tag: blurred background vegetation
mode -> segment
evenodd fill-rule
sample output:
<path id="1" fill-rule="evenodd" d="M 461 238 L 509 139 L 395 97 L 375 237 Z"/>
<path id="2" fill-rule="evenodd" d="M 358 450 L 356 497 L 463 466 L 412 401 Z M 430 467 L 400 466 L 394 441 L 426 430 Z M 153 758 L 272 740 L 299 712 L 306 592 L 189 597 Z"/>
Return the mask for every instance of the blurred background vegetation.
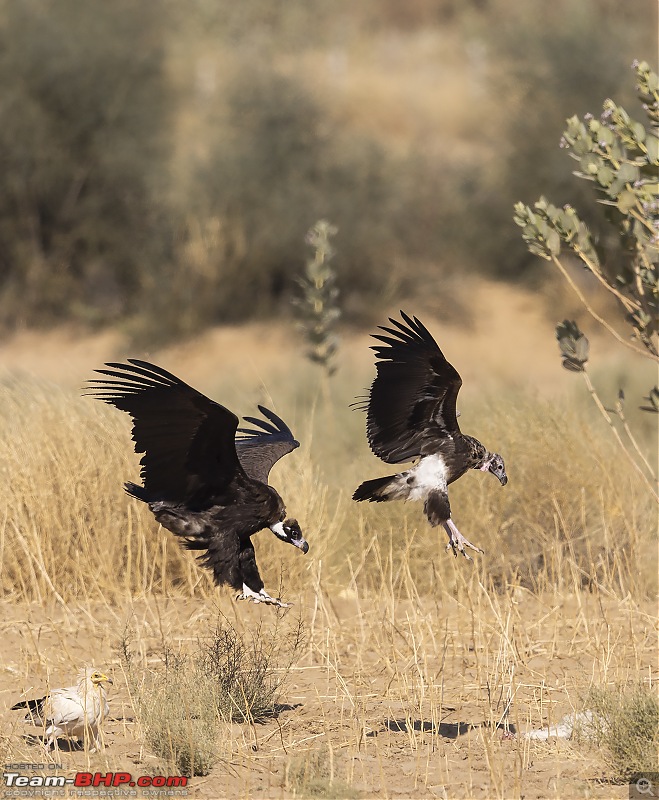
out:
<path id="1" fill-rule="evenodd" d="M 304 235 L 320 217 L 337 226 L 335 264 L 347 321 L 369 319 L 394 298 L 418 298 L 434 312 L 442 309 L 440 286 L 468 272 L 511 281 L 538 282 L 542 272 L 522 241 L 511 215 L 515 201 L 533 202 L 540 193 L 577 205 L 612 260 L 620 243 L 608 238 L 588 191 L 570 176 L 574 165 L 557 146 L 567 117 L 599 109 L 605 96 L 634 108 L 633 58 L 652 60 L 656 50 L 656 4 L 650 1 L 584 0 L 525 5 L 513 0 L 336 0 L 332 3 L 315 0 L 149 0 L 0 0 L 0 332 L 74 322 L 91 329 L 118 324 L 133 341 L 155 343 L 195 333 L 212 324 L 290 313 L 289 302 L 307 257 Z"/>

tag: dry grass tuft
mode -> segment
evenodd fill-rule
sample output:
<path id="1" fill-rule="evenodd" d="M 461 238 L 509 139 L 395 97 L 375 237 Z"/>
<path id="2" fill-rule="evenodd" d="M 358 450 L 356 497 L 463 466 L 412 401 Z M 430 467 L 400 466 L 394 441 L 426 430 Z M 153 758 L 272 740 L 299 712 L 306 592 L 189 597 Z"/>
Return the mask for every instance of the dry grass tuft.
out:
<path id="1" fill-rule="evenodd" d="M 122 663 L 133 702 L 148 745 L 155 755 L 167 761 L 185 775 L 207 775 L 219 757 L 218 739 L 227 732 L 227 725 L 233 722 L 253 724 L 277 716 L 278 706 L 291 665 L 299 658 L 303 642 L 303 630 L 300 621 L 292 626 L 283 624 L 283 614 L 278 613 L 270 625 L 259 624 L 250 632 L 240 633 L 225 617 L 219 618 L 212 636 L 197 640 L 192 648 L 184 649 L 163 641 L 158 663 L 140 663 L 132 649 L 128 630 L 124 634 L 121 646 Z"/>
<path id="2" fill-rule="evenodd" d="M 221 725 L 216 706 L 213 683 L 209 676 L 196 669 L 190 670 L 187 660 L 168 652 L 163 673 L 147 672 L 142 674 L 140 683 L 132 686 L 139 720 L 143 726 L 145 741 L 155 755 L 169 763 L 178 773 L 188 776 L 201 776 L 209 774 L 218 759 L 218 741 Z"/>
<path id="3" fill-rule="evenodd" d="M 281 625 L 282 615 L 276 612 L 274 624 L 266 627 L 260 622 L 253 631 L 241 635 L 227 620 L 218 626 L 210 639 L 199 643 L 197 652 L 193 658 L 199 672 L 210 677 L 215 686 L 215 697 L 218 710 L 222 719 L 237 722 L 260 722 L 277 714 L 277 706 L 282 694 L 285 681 L 291 667 L 299 658 L 304 641 L 303 628 L 299 620 L 295 627 L 286 629 Z"/>
<path id="4" fill-rule="evenodd" d="M 599 745 L 603 746 L 606 754 L 605 759 L 610 772 L 619 782 L 626 783 L 636 773 L 647 773 L 656 772 L 659 766 L 659 700 L 655 686 L 649 686 L 641 683 L 631 687 L 592 687 L 585 705 L 595 713 L 595 733 Z"/>
<path id="5" fill-rule="evenodd" d="M 316 750 L 308 752 L 303 755 L 292 757 L 287 766 L 285 778 L 285 786 L 292 797 L 307 798 L 323 798 L 327 800 L 350 800 L 360 795 L 353 790 L 343 781 L 334 776 L 334 761 L 332 751 L 326 746 L 322 746 Z"/>

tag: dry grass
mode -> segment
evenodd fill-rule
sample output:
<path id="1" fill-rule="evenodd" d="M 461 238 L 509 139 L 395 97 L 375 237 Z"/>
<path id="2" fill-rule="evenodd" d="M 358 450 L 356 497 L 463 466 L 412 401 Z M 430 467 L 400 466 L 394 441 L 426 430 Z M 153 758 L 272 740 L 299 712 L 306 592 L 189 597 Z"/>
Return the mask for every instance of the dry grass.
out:
<path id="1" fill-rule="evenodd" d="M 347 796 L 466 797 L 612 796 L 618 788 L 594 780 L 612 775 L 600 752 L 575 743 L 530 742 L 519 732 L 557 722 L 592 689 L 639 681 L 649 688 L 656 686 L 656 512 L 601 427 L 565 398 L 542 399 L 515 386 L 478 397 L 464 393 L 463 427 L 505 455 L 510 478 L 507 488 L 474 472 L 451 489 L 456 523 L 488 552 L 472 564 L 447 556 L 442 535 L 429 529 L 417 505 L 362 506 L 348 499 L 357 482 L 387 470 L 366 451 L 362 417 L 346 407 L 371 374 L 347 341 L 338 379 L 324 392 L 312 367 L 301 367 L 291 383 L 285 349 L 255 385 L 234 379 L 200 387 L 245 414 L 270 394 L 304 446 L 277 466 L 272 479 L 303 526 L 312 548 L 306 558 L 264 533 L 256 537 L 257 555 L 268 588 L 297 603 L 291 614 L 240 604 L 214 588 L 208 576 L 120 485 L 138 474 L 125 416 L 72 390 L 25 377 L 4 379 L 0 393 L 2 500 L 0 508 L 1 589 L 4 596 L 2 629 L 7 655 L 0 676 L 0 696 L 6 709 L 19 693 L 64 679 L 83 660 L 115 666 L 115 688 L 104 753 L 62 755 L 64 772 L 90 767 L 163 775 L 129 682 L 122 677 L 120 645 L 127 624 L 134 632 L 138 678 L 158 673 L 165 651 L 189 663 L 223 614 L 244 641 L 285 642 L 302 621 L 306 633 L 304 649 L 279 668 L 282 709 L 276 718 L 240 724 L 213 716 L 210 755 L 208 779 L 194 779 L 200 796 L 213 797 L 220 780 L 227 797 Z M 0 710 L 8 760 L 35 761 L 15 714 Z"/>
<path id="2" fill-rule="evenodd" d="M 121 644 L 121 664 L 144 737 L 151 751 L 168 763 L 173 771 L 188 776 L 208 775 L 218 758 L 217 743 L 224 725 L 233 722 L 254 724 L 277 716 L 283 686 L 293 662 L 299 658 L 303 640 L 302 625 L 282 631 L 281 616 L 276 614 L 273 625 L 258 625 L 252 633 L 241 633 L 225 618 L 218 618 L 215 629 L 210 635 L 200 639 L 192 649 L 163 642 L 158 664 L 146 658 L 139 641 L 135 648 L 131 641 L 131 634 L 127 629 Z"/>
<path id="3" fill-rule="evenodd" d="M 641 683 L 629 686 L 594 687 L 586 700 L 586 705 L 597 715 L 595 729 L 598 743 L 606 749 L 606 759 L 612 775 L 624 784 L 636 773 L 656 772 L 659 766 L 659 700 L 655 687 L 649 687 Z"/>
<path id="4" fill-rule="evenodd" d="M 7 431 L 0 448 L 6 487 L 0 532 L 2 593 L 17 600 L 44 602 L 51 595 L 63 604 L 73 599 L 112 599 L 153 593 L 208 596 L 214 592 L 209 576 L 154 521 L 146 507 L 123 494 L 122 483 L 138 474 L 137 458 L 131 451 L 128 418 L 111 408 L 54 386 L 20 379 L 6 381 L 0 400 L 0 415 Z M 462 571 L 476 571 L 480 582 L 500 590 L 510 583 L 539 592 L 558 588 L 567 592 L 595 586 L 616 596 L 651 597 L 656 584 L 655 521 L 653 504 L 602 429 L 563 405 L 513 393 L 463 407 L 463 419 L 479 421 L 470 431 L 506 455 L 511 483 L 506 489 L 476 473 L 468 474 L 450 491 L 456 523 L 489 553 Z M 410 587 L 419 595 L 454 589 L 457 574 L 450 559 L 444 558 L 442 536 L 427 526 L 419 505 L 363 506 L 350 501 L 351 490 L 364 478 L 388 471 L 368 453 L 360 440 L 363 416 L 347 409 L 351 386 L 333 385 L 330 407 L 320 389 L 291 397 L 289 385 L 271 391 L 286 406 L 298 405 L 298 416 L 308 419 L 298 431 L 303 450 L 279 464 L 272 480 L 308 533 L 312 548 L 308 559 L 263 533 L 255 539 L 268 584 L 277 585 L 284 565 L 284 591 L 309 583 L 310 575 L 332 586 L 350 585 L 376 592 L 392 590 L 398 598 Z"/>

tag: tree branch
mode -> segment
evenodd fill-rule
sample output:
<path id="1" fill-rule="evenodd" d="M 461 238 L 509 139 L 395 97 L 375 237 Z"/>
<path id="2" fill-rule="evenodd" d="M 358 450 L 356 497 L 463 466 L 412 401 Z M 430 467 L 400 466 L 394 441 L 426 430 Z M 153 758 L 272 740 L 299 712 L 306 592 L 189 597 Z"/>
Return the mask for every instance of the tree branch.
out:
<path id="1" fill-rule="evenodd" d="M 557 257 L 552 254 L 551 259 L 557 267 L 575 293 L 590 315 L 598 322 L 618 341 L 626 347 L 636 353 L 642 356 L 647 357 L 659 362 L 659 356 L 646 350 L 642 350 L 621 336 L 608 322 L 598 315 L 588 302 L 586 298 L 571 277 L 566 269 Z"/>

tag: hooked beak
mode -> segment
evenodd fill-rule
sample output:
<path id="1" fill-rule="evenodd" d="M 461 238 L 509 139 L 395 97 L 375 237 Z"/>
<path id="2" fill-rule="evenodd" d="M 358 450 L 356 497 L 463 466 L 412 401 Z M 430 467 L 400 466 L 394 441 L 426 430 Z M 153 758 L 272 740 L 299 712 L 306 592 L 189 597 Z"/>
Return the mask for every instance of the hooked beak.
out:
<path id="1" fill-rule="evenodd" d="M 301 538 L 302 539 L 290 539 L 288 543 L 292 544 L 302 550 L 305 555 L 309 549 L 309 544 L 305 539 Z"/>
<path id="2" fill-rule="evenodd" d="M 481 471 L 489 471 L 499 480 L 502 486 L 506 485 L 508 480 L 503 461 L 499 455 L 495 454 L 489 461 L 487 461 L 478 468 Z"/>
<path id="3" fill-rule="evenodd" d="M 306 554 L 309 549 L 309 544 L 303 537 L 299 526 L 296 520 L 287 520 L 285 521 L 280 521 L 270 526 L 270 530 L 281 540 L 293 545 L 300 549 Z"/>
<path id="4" fill-rule="evenodd" d="M 489 465 L 488 470 L 497 477 L 503 487 L 508 481 L 507 474 L 503 465 L 493 466 L 495 465 Z"/>

